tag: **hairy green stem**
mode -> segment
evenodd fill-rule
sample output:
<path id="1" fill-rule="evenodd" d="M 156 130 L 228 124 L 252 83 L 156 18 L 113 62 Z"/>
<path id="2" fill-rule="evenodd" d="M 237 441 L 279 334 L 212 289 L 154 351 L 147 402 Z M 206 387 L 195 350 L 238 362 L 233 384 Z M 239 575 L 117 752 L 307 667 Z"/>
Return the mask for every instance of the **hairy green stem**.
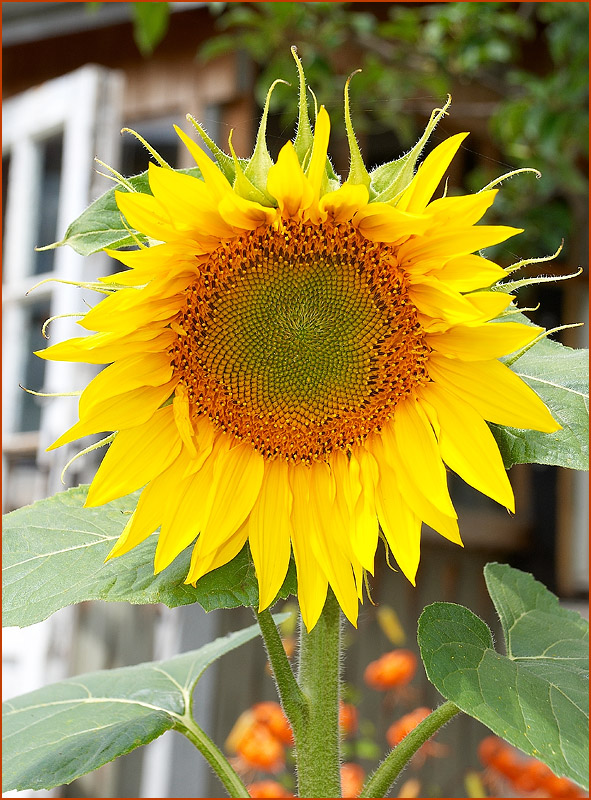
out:
<path id="1" fill-rule="evenodd" d="M 447 701 L 431 713 L 394 748 L 379 766 L 367 782 L 360 795 L 363 798 L 384 798 L 401 771 L 415 753 L 434 733 L 461 710 L 453 703 Z"/>
<path id="2" fill-rule="evenodd" d="M 341 796 L 340 777 L 339 695 L 340 689 L 340 643 L 341 621 L 339 604 L 329 587 L 324 610 L 315 626 L 309 634 L 301 622 L 300 639 L 299 685 L 308 703 L 308 713 L 302 725 L 294 729 L 299 797 L 308 798 L 335 798 Z"/>
<path id="3" fill-rule="evenodd" d="M 179 721 L 175 727 L 190 740 L 205 758 L 226 789 L 230 797 L 237 798 L 246 798 L 250 797 L 245 785 L 222 752 L 189 715 L 184 715 Z"/>
<path id="4" fill-rule="evenodd" d="M 297 682 L 285 652 L 284 646 L 270 611 L 266 610 L 256 615 L 272 669 L 282 706 L 294 732 L 302 728 L 307 715 L 308 707 L 306 699 Z"/>

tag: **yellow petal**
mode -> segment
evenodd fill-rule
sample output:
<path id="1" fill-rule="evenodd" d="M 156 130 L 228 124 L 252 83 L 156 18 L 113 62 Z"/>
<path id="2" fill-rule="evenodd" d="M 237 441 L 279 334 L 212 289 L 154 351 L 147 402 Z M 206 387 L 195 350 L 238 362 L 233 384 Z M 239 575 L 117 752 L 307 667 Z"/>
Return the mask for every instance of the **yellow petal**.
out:
<path id="1" fill-rule="evenodd" d="M 427 217 L 402 211 L 386 203 L 370 203 L 359 210 L 353 219 L 353 223 L 364 237 L 374 241 L 389 243 L 396 243 L 414 235 L 419 235 L 425 232 L 430 222 Z"/>
<path id="2" fill-rule="evenodd" d="M 298 579 L 298 598 L 302 618 L 309 632 L 318 620 L 325 603 L 328 585 L 327 579 L 314 553 L 311 541 L 313 534 L 312 527 L 314 523 L 310 509 L 309 494 L 309 468 L 303 465 L 289 465 L 289 475 L 293 498 L 291 521 L 292 544 Z"/>
<path id="3" fill-rule="evenodd" d="M 291 525 L 290 521 L 292 498 L 288 477 L 288 464 L 281 459 L 267 462 L 261 489 L 250 514 L 248 526 L 248 537 L 259 585 L 259 611 L 264 610 L 273 602 L 285 578 L 289 564 L 291 548 Z"/>
<path id="4" fill-rule="evenodd" d="M 469 484 L 506 507 L 511 511 L 515 511 L 513 492 L 498 447 L 490 430 L 480 415 L 469 405 L 436 383 L 430 383 L 422 389 L 422 396 L 435 410 L 439 425 L 439 443 L 442 457 L 448 466 Z"/>
<path id="5" fill-rule="evenodd" d="M 443 227 L 456 224 L 458 220 L 462 220 L 463 225 L 473 225 L 478 222 L 493 203 L 498 190 L 490 190 L 471 195 L 454 196 L 441 198 L 429 204 L 427 211 L 433 218 L 433 230 Z"/>
<path id="6" fill-rule="evenodd" d="M 314 134 L 313 147 L 309 165 L 306 173 L 314 194 L 314 201 L 317 202 L 321 194 L 322 186 L 326 176 L 326 163 L 328 146 L 330 131 L 330 120 L 325 108 L 321 106 L 316 120 Z"/>
<path id="7" fill-rule="evenodd" d="M 99 426 L 96 432 L 109 429 L 116 430 L 132 427 L 146 422 L 159 407 L 171 396 L 178 381 L 178 377 L 167 382 L 154 386 L 147 385 L 137 386 L 132 389 L 118 393 L 116 386 L 110 383 L 95 384 L 96 378 L 91 382 L 81 396 L 79 406 L 81 421 L 87 421 Z M 99 427 L 112 421 L 112 427 Z"/>
<path id="8" fill-rule="evenodd" d="M 506 293 L 491 291 L 489 292 L 479 291 L 463 296 L 473 307 L 477 313 L 477 318 L 466 323 L 470 326 L 478 325 L 496 318 L 512 303 L 514 298 Z"/>
<path id="9" fill-rule="evenodd" d="M 248 537 L 248 524 L 246 523 L 239 528 L 237 532 L 224 542 L 220 547 L 204 556 L 200 556 L 199 551 L 199 539 L 194 548 L 190 568 L 187 577 L 184 582 L 194 584 L 204 575 L 219 567 L 223 566 L 233 559 L 242 549 Z"/>
<path id="10" fill-rule="evenodd" d="M 166 241 L 177 238 L 177 232 L 169 213 L 157 199 L 151 195 L 138 193 L 115 191 L 115 198 L 119 209 L 125 217 L 132 228 L 145 234 L 154 240 Z"/>
<path id="11" fill-rule="evenodd" d="M 284 217 L 290 218 L 299 216 L 300 211 L 307 209 L 312 203 L 314 194 L 312 187 L 302 170 L 292 143 L 288 142 L 281 150 L 276 164 L 269 169 L 267 180 L 267 190 L 277 201 L 281 212 Z"/>
<path id="12" fill-rule="evenodd" d="M 264 459 L 250 444 L 240 444 L 228 450 L 222 450 L 216 461 L 212 481 L 213 502 L 211 510 L 202 530 L 204 552 L 208 552 L 220 546 L 222 542 L 237 531 L 252 510 L 261 488 L 264 472 Z"/>
<path id="13" fill-rule="evenodd" d="M 457 516 L 454 511 L 453 516 L 445 514 L 433 505 L 428 498 L 429 487 L 425 486 L 422 491 L 410 480 L 398 451 L 393 437 L 386 439 L 376 434 L 369 444 L 370 450 L 378 465 L 379 472 L 383 477 L 384 488 L 392 483 L 398 487 L 405 502 L 413 512 L 417 516 L 433 529 L 452 542 L 462 546 L 457 520 Z"/>
<path id="14" fill-rule="evenodd" d="M 506 277 L 506 271 L 493 262 L 475 254 L 469 254 L 450 259 L 443 264 L 439 264 L 430 274 L 447 284 L 451 288 L 461 292 L 467 292 L 490 286 Z"/>
<path id="15" fill-rule="evenodd" d="M 186 447 L 193 457 L 196 457 L 197 452 L 194 440 L 194 431 L 191 419 L 189 403 L 189 396 L 186 386 L 180 381 L 175 388 L 172 406 L 176 427 L 179 435 Z"/>
<path id="16" fill-rule="evenodd" d="M 172 410 L 169 406 L 156 412 L 147 423 L 118 433 L 107 451 L 90 487 L 84 507 L 99 506 L 116 498 L 124 496 L 142 487 L 161 473 L 176 459 L 181 449 L 181 441 L 177 433 Z"/>
<path id="17" fill-rule="evenodd" d="M 420 313 L 426 316 L 425 329 L 430 332 L 438 321 L 443 321 L 449 326 L 477 321 L 481 316 L 481 312 L 465 297 L 436 279 L 423 277 L 412 282 L 409 287 L 409 297 Z"/>
<path id="18" fill-rule="evenodd" d="M 496 359 L 520 349 L 535 339 L 543 329 L 539 327 L 507 322 L 508 323 L 490 323 L 480 326 L 460 326 L 451 328 L 446 332 L 427 335 L 425 340 L 428 345 L 441 354 L 466 361 Z"/>
<path id="19" fill-rule="evenodd" d="M 196 417 L 192 417 L 190 421 L 194 432 L 193 441 L 197 450 L 197 454 L 192 457 L 184 477 L 186 477 L 200 470 L 206 458 L 208 458 L 220 436 L 210 421 L 206 416 L 200 416 Z"/>
<path id="20" fill-rule="evenodd" d="M 162 502 L 162 497 L 169 498 L 174 497 L 180 481 L 180 477 L 186 465 L 187 455 L 182 450 L 179 456 L 165 471 L 152 481 L 148 485 L 141 494 L 135 511 L 129 520 L 117 542 L 105 560 L 122 555 L 130 551 L 149 536 L 159 527 L 166 504 Z"/>
<path id="21" fill-rule="evenodd" d="M 91 408 L 87 417 L 74 425 L 53 443 L 47 450 L 55 449 L 67 443 L 91 434 L 107 431 L 119 431 L 141 425 L 148 421 L 165 400 L 169 398 L 174 390 L 176 383 L 176 379 L 162 386 L 158 387 L 141 387 L 115 397 L 107 397 L 103 402 L 98 402 Z"/>
<path id="22" fill-rule="evenodd" d="M 384 425 L 382 431 L 382 438 L 385 439 L 394 433 L 399 456 L 411 480 L 422 493 L 427 488 L 429 499 L 433 505 L 445 514 L 451 516 L 455 514 L 448 490 L 446 472 L 442 462 L 434 432 L 420 405 L 411 397 L 396 407 L 393 425 Z"/>
<path id="23" fill-rule="evenodd" d="M 353 506 L 350 483 L 348 475 L 344 476 L 339 470 L 334 468 L 335 461 L 339 463 L 339 455 L 346 459 L 345 453 L 340 453 L 331 457 L 331 464 L 317 464 L 313 466 L 310 479 L 311 483 L 310 495 L 312 506 L 316 515 L 316 521 L 321 532 L 326 532 L 334 538 L 335 545 L 343 557 L 351 563 L 356 559 L 352 546 Z M 327 502 L 321 503 L 319 498 L 324 498 Z"/>
<path id="24" fill-rule="evenodd" d="M 550 433 L 559 430 L 561 426 L 554 420 L 546 406 L 534 391 L 520 378 L 507 367 L 499 361 L 475 361 L 467 363 L 433 354 L 428 361 L 428 371 L 433 380 L 440 383 L 447 389 L 466 401 L 486 420 L 499 424 L 524 429 L 530 429 Z"/>
<path id="25" fill-rule="evenodd" d="M 199 213 L 199 209 L 205 207 L 213 211 L 216 207 L 216 199 L 202 180 L 187 174 L 179 173 L 174 170 L 158 166 L 151 162 L 148 166 L 148 174 L 151 192 L 162 204 L 168 211 L 171 218 L 176 226 L 182 228 L 191 227 L 194 221 L 195 213 Z"/>
<path id="26" fill-rule="evenodd" d="M 423 211 L 433 195 L 462 142 L 468 135 L 468 133 L 461 133 L 448 138 L 434 149 L 420 166 L 415 176 L 398 201 L 396 206 L 402 210 L 418 212 Z"/>
<path id="27" fill-rule="evenodd" d="M 156 279 L 184 273 L 195 275 L 199 263 L 195 256 L 204 252 L 204 248 L 196 247 L 193 241 L 188 251 L 186 244 L 174 243 L 167 243 L 157 244 L 132 251 L 119 251 L 106 248 L 104 252 L 129 268 L 128 270 L 101 277 L 101 281 L 107 284 L 114 284 L 128 286 L 143 286 Z"/>
<path id="28" fill-rule="evenodd" d="M 363 572 L 365 565 L 360 562 L 356 552 L 354 544 L 357 538 L 356 529 L 356 504 L 361 492 L 361 484 L 359 478 L 359 467 L 355 460 L 351 461 L 342 450 L 336 450 L 331 456 L 330 465 L 335 481 L 335 502 L 334 511 L 339 520 L 337 527 L 347 534 L 341 538 L 348 545 L 346 554 L 351 563 L 359 599 L 363 602 Z M 373 572 L 373 555 L 368 561 L 368 569 Z"/>
<path id="29" fill-rule="evenodd" d="M 325 213 L 336 222 L 345 222 L 350 221 L 357 212 L 368 204 L 369 197 L 369 193 L 366 187 L 362 184 L 344 184 L 335 191 L 326 194 L 319 200 L 319 208 L 322 213 Z"/>
<path id="30" fill-rule="evenodd" d="M 309 466 L 309 481 L 310 503 L 315 522 L 312 528 L 312 545 L 316 558 L 321 565 L 343 611 L 352 624 L 356 626 L 358 613 L 358 597 L 351 560 L 343 552 L 343 547 L 350 549 L 350 544 L 347 540 L 350 531 L 335 527 L 335 497 L 336 491 L 332 474 L 327 464 L 319 462 Z"/>
<path id="31" fill-rule="evenodd" d="M 168 271 L 165 267 L 170 268 L 184 253 L 186 258 L 186 249 L 177 243 L 164 243 L 133 250 L 123 251 L 105 248 L 104 252 L 111 257 L 133 270 L 140 269 L 153 270 L 154 277 Z M 111 276 L 106 276 L 102 279 L 108 281 Z"/>
<path id="32" fill-rule="evenodd" d="M 229 237 L 233 235 L 233 228 L 221 216 L 218 207 L 219 201 L 228 195 L 220 192 L 196 178 L 151 164 L 149 164 L 150 187 L 155 195 L 169 212 L 176 231 L 187 239 L 199 240 L 201 236 Z M 203 153 L 204 158 L 216 169 L 209 158 Z"/>
<path id="33" fill-rule="evenodd" d="M 218 208 L 220 215 L 226 223 L 234 229 L 245 230 L 253 230 L 262 225 L 269 225 L 273 223 L 277 216 L 277 210 L 243 198 L 236 194 L 232 193 L 224 196 L 220 202 Z"/>
<path id="34" fill-rule="evenodd" d="M 355 532 L 353 542 L 353 549 L 363 567 L 373 574 L 375 556 L 378 540 L 379 530 L 376 507 L 375 492 L 378 479 L 378 469 L 375 460 L 365 447 L 355 447 L 351 455 L 351 463 L 357 462 L 361 487 L 361 491 L 355 507 Z"/>
<path id="35" fill-rule="evenodd" d="M 414 264 L 425 259 L 429 260 L 439 258 L 444 261 L 448 260 L 454 256 L 466 255 L 501 242 L 523 231 L 521 229 L 505 226 L 490 226 L 482 225 L 469 227 L 455 227 L 449 226 L 445 233 L 439 233 L 435 235 L 428 235 L 411 240 L 401 245 L 398 254 L 400 261 L 404 268 L 412 270 Z"/>
<path id="36" fill-rule="evenodd" d="M 156 550 L 154 565 L 156 574 L 166 568 L 178 554 L 194 540 L 201 530 L 213 501 L 212 481 L 215 462 L 215 454 L 207 458 L 198 472 L 180 480 L 174 490 L 176 500 L 163 498 L 165 506 L 162 516 L 161 529 Z"/>
<path id="37" fill-rule="evenodd" d="M 232 192 L 232 188 L 230 184 L 223 174 L 211 159 L 207 155 L 202 148 L 183 132 L 176 124 L 174 127 L 177 134 L 181 139 L 198 165 L 203 177 L 205 184 L 215 198 L 219 200 L 226 194 Z"/>
<path id="38" fill-rule="evenodd" d="M 373 488 L 368 480 L 372 472 L 364 453 L 362 457 L 365 470 L 362 481 L 360 463 L 356 456 L 347 457 L 343 451 L 337 449 L 331 457 L 331 467 L 335 476 L 336 490 L 336 503 L 343 526 L 347 525 L 353 554 L 363 568 L 373 573 L 375 551 L 377 546 L 377 519 L 374 505 L 372 514 L 371 507 Z"/>
<path id="39" fill-rule="evenodd" d="M 170 296 L 160 288 L 158 295 L 154 297 L 153 285 L 142 289 L 132 288 L 120 290 L 101 301 L 86 314 L 79 324 L 88 330 L 103 331 L 118 331 L 124 333 L 136 330 L 146 325 L 153 325 L 158 322 L 163 323 L 158 327 L 163 327 L 166 322 L 176 315 L 183 302 L 181 293 L 186 287 L 192 278 L 188 275 L 181 278 L 179 282 L 174 282 L 173 291 Z"/>
<path id="40" fill-rule="evenodd" d="M 168 358 L 159 353 L 146 353 L 125 358 L 103 369 L 88 385 L 81 397 L 80 406 L 81 416 L 85 416 L 92 411 L 92 407 L 102 402 L 107 398 L 147 386 L 157 387 L 170 383 L 173 371 Z"/>
<path id="41" fill-rule="evenodd" d="M 380 467 L 378 483 L 376 489 L 376 497 L 377 511 L 380 524 L 389 546 L 400 568 L 409 581 L 414 585 L 420 558 L 421 519 L 412 511 L 403 498 L 388 468 L 384 470 Z"/>
<path id="42" fill-rule="evenodd" d="M 35 351 L 35 355 L 41 358 L 49 360 L 102 364 L 125 358 L 139 353 L 166 352 L 168 348 L 175 340 L 177 336 L 172 330 L 160 330 L 156 327 L 148 330 L 143 329 L 132 334 L 108 333 L 101 333 L 89 336 L 74 338 L 39 351 Z"/>

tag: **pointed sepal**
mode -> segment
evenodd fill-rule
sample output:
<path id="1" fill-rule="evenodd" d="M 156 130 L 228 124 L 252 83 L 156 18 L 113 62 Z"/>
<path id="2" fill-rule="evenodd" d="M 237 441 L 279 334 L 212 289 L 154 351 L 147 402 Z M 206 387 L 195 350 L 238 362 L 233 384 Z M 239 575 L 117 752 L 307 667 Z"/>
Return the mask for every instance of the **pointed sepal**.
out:
<path id="1" fill-rule="evenodd" d="M 350 75 L 345 84 L 344 97 L 344 106 L 345 124 L 350 153 L 350 165 L 349 174 L 346 183 L 351 184 L 361 184 L 365 186 L 369 189 L 371 180 L 364 163 L 355 134 L 351 120 L 349 96 L 349 87 L 352 77 L 362 70 L 357 70 Z"/>
<path id="2" fill-rule="evenodd" d="M 310 153 L 313 143 L 313 137 L 308 110 L 307 91 L 305 76 L 302 64 L 297 54 L 297 48 L 292 45 L 291 52 L 297 66 L 299 77 L 299 90 L 298 121 L 296 135 L 294 142 L 294 148 L 301 164 L 303 164 L 306 155 Z"/>
<path id="3" fill-rule="evenodd" d="M 191 114 L 187 114 L 186 118 L 194 126 L 203 142 L 212 153 L 216 161 L 218 166 L 228 181 L 231 183 L 235 180 L 235 161 L 231 156 L 222 151 L 220 147 L 215 143 L 196 119 Z M 246 164 L 246 160 L 241 160 Z"/>
<path id="4" fill-rule="evenodd" d="M 371 202 L 386 202 L 391 203 L 406 189 L 413 179 L 417 161 L 429 138 L 438 123 L 446 113 L 451 103 L 451 96 L 449 96 L 443 108 L 434 110 L 422 136 L 414 147 L 402 157 L 382 165 L 371 172 L 370 177 L 371 181 L 370 192 Z"/>
<path id="5" fill-rule="evenodd" d="M 273 205 L 274 201 L 266 190 L 267 179 L 270 168 L 274 165 L 268 150 L 266 139 L 266 131 L 270 102 L 273 91 L 277 84 L 282 83 L 288 85 L 286 81 L 277 78 L 268 90 L 252 156 L 243 171 L 237 163 L 237 159 L 232 148 L 236 174 L 234 188 L 237 193 L 246 198 L 267 205 Z"/>

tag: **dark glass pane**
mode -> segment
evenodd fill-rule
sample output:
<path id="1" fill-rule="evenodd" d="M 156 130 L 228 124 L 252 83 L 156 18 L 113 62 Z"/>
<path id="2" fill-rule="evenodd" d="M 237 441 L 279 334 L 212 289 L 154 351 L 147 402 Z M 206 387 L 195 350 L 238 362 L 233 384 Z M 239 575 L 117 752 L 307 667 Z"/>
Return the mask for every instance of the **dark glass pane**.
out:
<path id="1" fill-rule="evenodd" d="M 40 482 L 40 474 L 36 459 L 36 454 L 28 452 L 5 454 L 7 468 L 5 473 L 4 502 L 3 513 L 7 513 L 32 502 L 37 498 L 35 494 Z"/>
<path id="2" fill-rule="evenodd" d="M 5 219 L 7 202 L 10 161 L 10 156 L 7 155 L 2 157 L 2 240 L 4 243 Z M 6 279 L 6 270 L 2 270 L 2 283 L 4 283 Z"/>
<path id="3" fill-rule="evenodd" d="M 59 203 L 59 197 L 62 162 L 63 136 L 61 133 L 38 143 L 41 150 L 41 174 L 40 178 L 38 219 L 35 240 L 36 245 L 42 246 L 56 241 L 62 232 L 57 232 L 57 223 Z M 35 253 L 34 267 L 33 272 L 37 274 L 53 271 L 54 255 L 55 251 L 50 250 Z"/>
<path id="4" fill-rule="evenodd" d="M 7 155 L 2 157 L 2 236 L 4 240 L 5 220 L 5 214 L 6 210 L 10 164 L 10 156 Z"/>
<path id="5" fill-rule="evenodd" d="M 42 391 L 44 386 L 45 366 L 45 361 L 34 355 L 33 350 L 44 349 L 47 343 L 41 332 L 42 325 L 50 315 L 49 303 L 45 301 L 31 306 L 26 309 L 26 318 L 24 335 L 25 339 L 25 360 L 23 374 L 23 385 L 27 388 L 37 391 Z M 18 430 L 22 432 L 39 430 L 42 403 L 47 401 L 29 394 L 23 391 L 20 397 L 20 404 Z"/>

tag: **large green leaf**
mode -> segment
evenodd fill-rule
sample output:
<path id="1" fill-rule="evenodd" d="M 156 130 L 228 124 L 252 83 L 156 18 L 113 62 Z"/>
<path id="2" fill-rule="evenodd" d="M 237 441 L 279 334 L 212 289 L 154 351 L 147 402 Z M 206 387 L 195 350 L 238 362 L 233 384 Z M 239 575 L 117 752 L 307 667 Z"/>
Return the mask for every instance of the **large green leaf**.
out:
<path id="1" fill-rule="evenodd" d="M 153 575 L 153 560 L 157 535 L 151 536 L 128 554 L 104 563 L 105 558 L 119 536 L 137 502 L 138 492 L 97 508 L 83 508 L 88 487 L 77 487 L 5 515 L 3 538 L 3 626 L 26 626 L 44 619 L 62 607 L 87 600 L 96 599 L 144 604 L 162 602 L 171 608 L 198 602 L 205 610 L 258 605 L 258 584 L 247 546 L 232 561 L 201 578 L 195 587 L 183 583 L 189 568 L 191 547 L 182 552 L 168 568 L 158 575 Z M 296 591 L 295 569 L 292 564 L 279 595 L 283 598 Z"/>
<path id="2" fill-rule="evenodd" d="M 547 764 L 556 774 L 567 777 L 584 786 L 588 786 L 588 623 L 577 613 L 560 607 L 558 599 L 530 575 L 505 565 L 490 564 L 484 569 L 487 585 L 501 621 L 506 643 L 506 655 L 495 652 L 491 633 L 486 624 L 465 607 L 448 603 L 434 603 L 426 608 L 419 619 L 418 640 L 427 675 L 442 695 L 512 744 Z"/>
<path id="3" fill-rule="evenodd" d="M 3 791 L 30 789 L 47 789 L 67 783 L 142 745 L 149 743 L 167 730 L 176 729 L 193 739 L 200 734 L 191 717 L 191 696 L 196 683 L 204 671 L 214 660 L 260 634 L 257 624 L 218 639 L 197 650 L 163 661 L 81 675 L 43 688 L 3 703 Z"/>
<path id="4" fill-rule="evenodd" d="M 511 365 L 511 369 L 525 381 L 544 401 L 563 428 L 559 432 L 549 434 L 491 425 L 495 437 L 507 468 L 517 463 L 536 463 L 554 465 L 583 470 L 588 469 L 589 451 L 588 445 L 589 439 L 588 415 L 589 405 L 588 370 L 588 351 L 571 349 L 548 339 L 543 339 L 522 355 Z"/>
<path id="5" fill-rule="evenodd" d="M 107 247 L 115 249 L 132 246 L 137 243 L 123 223 L 122 216 L 115 199 L 115 191 L 127 191 L 120 186 L 107 191 L 93 202 L 88 208 L 69 225 L 63 239 L 43 249 L 49 249 L 65 245 L 69 245 L 78 253 L 85 256 L 98 252 Z M 148 171 L 136 176 L 131 177 L 127 180 L 137 192 L 150 193 L 148 178 Z M 196 168 L 176 170 L 176 171 L 197 177 L 201 177 L 200 169 Z M 145 241 L 145 236 L 136 232 L 138 238 Z"/>

